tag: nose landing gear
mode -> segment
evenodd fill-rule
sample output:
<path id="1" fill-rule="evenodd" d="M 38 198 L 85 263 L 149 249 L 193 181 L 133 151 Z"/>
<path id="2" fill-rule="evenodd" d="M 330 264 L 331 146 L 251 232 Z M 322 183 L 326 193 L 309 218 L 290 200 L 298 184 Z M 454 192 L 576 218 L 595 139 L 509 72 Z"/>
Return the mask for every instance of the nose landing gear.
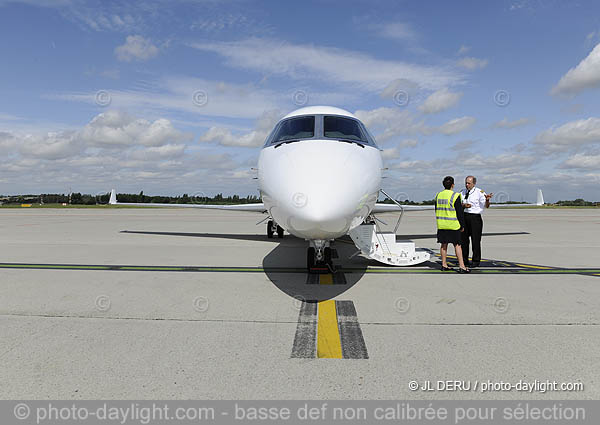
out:
<path id="1" fill-rule="evenodd" d="M 332 273 L 335 271 L 332 260 L 332 251 L 328 241 L 310 241 L 310 246 L 307 250 L 307 271 L 310 273 Z"/>

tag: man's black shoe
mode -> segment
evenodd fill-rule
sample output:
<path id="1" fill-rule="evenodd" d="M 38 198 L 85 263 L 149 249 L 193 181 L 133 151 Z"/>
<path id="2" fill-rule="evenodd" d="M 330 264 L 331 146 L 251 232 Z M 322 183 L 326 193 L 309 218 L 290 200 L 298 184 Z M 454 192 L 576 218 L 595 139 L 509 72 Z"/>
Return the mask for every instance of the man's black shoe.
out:
<path id="1" fill-rule="evenodd" d="M 464 260 L 465 267 L 469 267 L 473 264 L 467 260 Z"/>
<path id="2" fill-rule="evenodd" d="M 474 262 L 468 266 L 475 268 L 480 266 L 480 263 L 478 262 Z"/>

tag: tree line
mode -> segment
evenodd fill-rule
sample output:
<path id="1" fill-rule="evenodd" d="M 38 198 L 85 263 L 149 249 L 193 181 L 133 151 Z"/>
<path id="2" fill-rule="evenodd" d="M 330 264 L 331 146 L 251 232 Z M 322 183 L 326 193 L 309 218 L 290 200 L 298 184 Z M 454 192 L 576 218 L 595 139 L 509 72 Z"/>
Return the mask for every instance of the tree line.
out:
<path id="1" fill-rule="evenodd" d="M 556 201 L 556 205 L 561 206 L 593 206 L 598 207 L 600 206 L 600 202 L 596 202 L 586 201 L 581 198 L 576 199 L 571 201 L 567 200 L 563 201 L 561 200 L 557 202 Z"/>
<path id="2" fill-rule="evenodd" d="M 178 204 L 241 204 L 256 203 L 261 201 L 258 196 L 250 195 L 243 197 L 236 195 L 223 196 L 222 192 L 212 197 L 206 196 L 189 196 L 187 193 L 180 196 L 151 196 L 145 195 L 142 190 L 139 194 L 117 193 L 117 201 L 125 203 L 155 203 Z M 0 196 L 0 202 L 7 204 L 31 203 L 48 204 L 60 204 L 85 205 L 108 204 L 110 197 L 110 193 L 94 195 L 76 192 L 69 194 L 50 194 L 26 195 Z"/>

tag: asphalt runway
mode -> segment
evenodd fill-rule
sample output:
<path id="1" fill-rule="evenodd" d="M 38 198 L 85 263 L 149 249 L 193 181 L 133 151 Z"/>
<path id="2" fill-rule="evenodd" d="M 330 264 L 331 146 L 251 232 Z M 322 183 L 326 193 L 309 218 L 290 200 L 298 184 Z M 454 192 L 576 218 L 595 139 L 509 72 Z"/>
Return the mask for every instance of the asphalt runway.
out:
<path id="1" fill-rule="evenodd" d="M 0 209 L 0 399 L 553 399 L 600 399 L 600 231 L 599 209 L 535 209 L 489 210 L 484 216 L 483 265 L 468 276 L 439 271 L 437 260 L 415 267 L 391 268 L 360 257 L 349 258 L 356 250 L 348 239 L 334 242 L 336 274 L 308 275 L 304 272 L 306 242 L 287 235 L 282 239 L 267 239 L 261 215 L 243 212 L 177 209 Z M 398 233 L 438 254 L 432 212 L 407 212 Z M 527 392 L 506 386 L 534 382 L 583 385 L 583 389 Z M 422 386 L 429 380 L 434 390 L 410 390 L 412 380 Z M 380 217 L 393 227 L 396 215 L 386 214 Z M 462 390 L 447 381 L 461 381 Z"/>

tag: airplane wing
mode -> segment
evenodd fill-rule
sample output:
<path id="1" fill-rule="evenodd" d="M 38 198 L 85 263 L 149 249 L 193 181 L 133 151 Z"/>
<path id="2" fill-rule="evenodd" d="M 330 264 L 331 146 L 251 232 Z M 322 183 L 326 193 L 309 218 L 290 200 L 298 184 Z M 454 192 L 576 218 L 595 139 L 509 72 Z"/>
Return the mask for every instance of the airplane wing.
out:
<path id="1" fill-rule="evenodd" d="M 230 205 L 219 205 L 197 204 L 174 204 L 152 203 L 125 203 L 117 202 L 115 189 L 112 189 L 109 201 L 109 205 L 123 205 L 145 207 L 160 207 L 183 208 L 217 209 L 222 210 L 247 211 L 265 213 L 267 212 L 263 203 L 242 204 Z"/>
<path id="2" fill-rule="evenodd" d="M 490 208 L 506 208 L 521 207 L 540 206 L 544 205 L 544 201 L 543 194 L 541 189 L 537 189 L 537 196 L 536 203 L 532 204 L 492 204 L 491 203 Z"/>
<path id="3" fill-rule="evenodd" d="M 410 211 L 431 210 L 435 209 L 435 205 L 425 205 L 421 206 L 417 205 L 408 205 L 392 204 L 376 203 L 372 213 L 397 212 L 402 210 L 406 211 Z M 522 204 L 491 204 L 489 208 L 505 208 L 524 207 L 539 206 L 544 205 L 544 200 L 542 190 L 538 188 L 537 195 L 537 199 L 536 203 Z"/>
<path id="4" fill-rule="evenodd" d="M 401 205 L 380 203 L 376 203 L 372 212 L 374 213 L 395 212 L 401 211 L 401 209 L 405 211 L 413 211 L 430 210 L 434 210 L 434 205 Z"/>

